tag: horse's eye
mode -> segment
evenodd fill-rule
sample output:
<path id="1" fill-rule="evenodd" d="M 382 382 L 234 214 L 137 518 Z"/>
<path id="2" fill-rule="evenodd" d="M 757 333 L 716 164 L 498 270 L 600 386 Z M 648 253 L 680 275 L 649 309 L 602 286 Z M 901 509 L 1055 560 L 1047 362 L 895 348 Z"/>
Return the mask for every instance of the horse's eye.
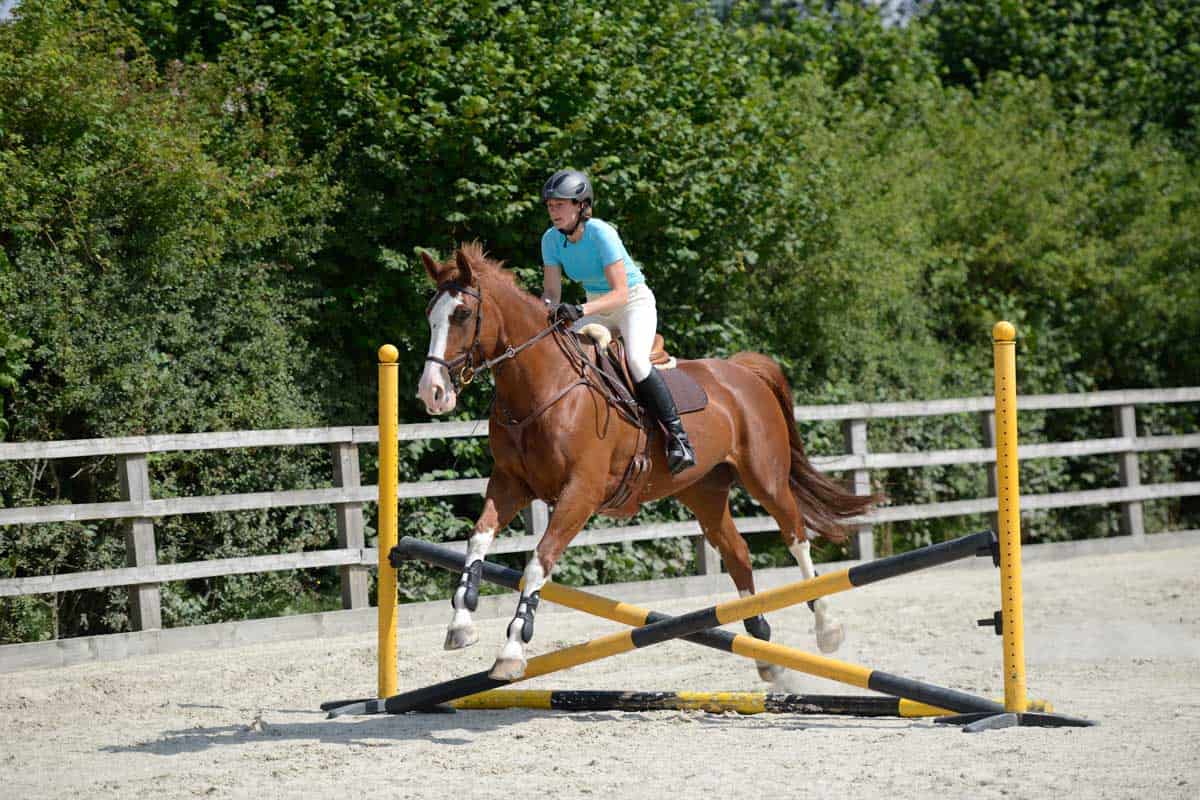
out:
<path id="1" fill-rule="evenodd" d="M 470 317 L 471 311 L 465 307 L 458 307 L 451 315 L 453 323 L 463 323 Z"/>

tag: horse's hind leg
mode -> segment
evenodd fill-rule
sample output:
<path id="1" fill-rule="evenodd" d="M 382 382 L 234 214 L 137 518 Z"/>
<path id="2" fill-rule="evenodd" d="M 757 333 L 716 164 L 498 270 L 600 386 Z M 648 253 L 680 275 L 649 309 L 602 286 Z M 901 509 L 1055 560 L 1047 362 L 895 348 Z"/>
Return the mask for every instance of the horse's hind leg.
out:
<path id="1" fill-rule="evenodd" d="M 479 518 L 469 541 L 462 574 L 451 601 L 454 610 L 444 643 L 444 650 L 462 649 L 477 642 L 478 636 L 471 614 L 477 607 L 482 575 L 482 563 L 497 531 L 507 525 L 519 510 L 529 502 L 531 495 L 520 481 L 501 471 L 495 471 L 489 480 L 483 512 Z"/>
<path id="2" fill-rule="evenodd" d="M 748 547 L 735 526 L 729 509 L 728 496 L 734 477 L 734 471 L 726 465 L 721 465 L 677 496 L 694 513 L 701 526 L 706 538 L 718 551 L 740 595 L 744 597 L 754 593 L 753 577 Z M 744 627 L 751 636 L 766 641 L 770 640 L 770 627 L 763 615 L 745 619 Z M 765 662 L 756 662 L 759 674 L 764 681 L 773 682 L 778 679 L 781 668 Z"/>
<path id="3" fill-rule="evenodd" d="M 783 541 L 796 560 L 805 580 L 817 577 L 810 555 L 810 545 L 806 535 L 804 521 L 785 474 L 781 478 L 772 476 L 765 480 L 751 469 L 747 469 L 740 473 L 743 484 L 752 496 L 758 500 L 779 525 Z M 824 598 L 819 598 L 807 603 L 815 616 L 815 631 L 819 649 L 825 653 L 832 653 L 840 647 L 845 635 L 845 627 L 833 618 L 828 601 Z"/>
<path id="4" fill-rule="evenodd" d="M 833 619 L 827 598 L 818 598 L 807 602 L 814 615 L 816 636 L 819 648 L 822 652 L 829 653 L 835 652 L 843 642 L 845 635 L 845 625 Z M 807 580 L 817 576 L 810 554 L 810 544 L 802 526 L 798 534 L 794 533 L 790 538 L 784 535 L 784 541 L 800 568 L 802 576 Z"/>

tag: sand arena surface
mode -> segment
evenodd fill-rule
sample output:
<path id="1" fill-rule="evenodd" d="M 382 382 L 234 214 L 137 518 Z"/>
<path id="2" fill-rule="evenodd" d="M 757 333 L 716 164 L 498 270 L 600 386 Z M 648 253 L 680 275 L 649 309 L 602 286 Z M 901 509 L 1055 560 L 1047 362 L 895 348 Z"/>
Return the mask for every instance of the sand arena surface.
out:
<path id="1" fill-rule="evenodd" d="M 222 797 L 658 797 L 669 794 L 770 798 L 778 797 L 1185 798 L 1200 798 L 1200 546 L 1171 550 L 1026 563 L 1024 570 L 1029 696 L 1049 699 L 1060 712 L 1100 721 L 1089 729 L 1012 729 L 971 735 L 924 720 L 652 712 L 472 711 L 449 715 L 324 719 L 321 701 L 371 694 L 376 684 L 374 637 L 359 635 L 0 674 L 0 795 L 13 798 Z M 873 585 L 830 599 L 850 631 L 838 659 L 986 696 L 1002 696 L 1000 638 L 974 624 L 998 608 L 998 575 L 994 570 L 947 566 Z M 762 690 L 751 662 L 689 643 L 669 642 L 517 685 L 526 688 L 658 690 Z M 506 619 L 481 622 L 481 643 L 466 651 L 444 653 L 441 626 L 402 631 L 399 684 L 401 691 L 488 668 L 501 643 Z M 617 630 L 613 623 L 567 612 L 540 615 L 531 655 Z M 812 615 L 803 607 L 770 615 L 775 641 L 813 650 Z M 857 690 L 817 678 L 794 674 L 785 691 L 846 694 Z M 676 614 L 736 596 L 726 595 L 654 604 Z"/>

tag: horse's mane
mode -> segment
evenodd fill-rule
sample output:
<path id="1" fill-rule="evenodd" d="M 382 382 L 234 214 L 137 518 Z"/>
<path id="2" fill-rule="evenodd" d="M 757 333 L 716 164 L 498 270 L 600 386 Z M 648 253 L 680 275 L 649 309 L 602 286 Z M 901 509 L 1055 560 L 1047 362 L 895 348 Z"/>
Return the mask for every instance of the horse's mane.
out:
<path id="1" fill-rule="evenodd" d="M 460 244 L 458 250 L 467 260 L 476 279 L 493 285 L 498 282 L 511 289 L 513 294 L 539 313 L 544 314 L 545 310 L 538 298 L 524 289 L 517 283 L 515 274 L 510 270 L 504 268 L 505 261 L 493 259 L 486 253 L 481 243 L 476 240 Z M 459 273 L 456 262 L 452 259 L 449 263 L 450 270 L 447 274 L 457 278 Z"/>

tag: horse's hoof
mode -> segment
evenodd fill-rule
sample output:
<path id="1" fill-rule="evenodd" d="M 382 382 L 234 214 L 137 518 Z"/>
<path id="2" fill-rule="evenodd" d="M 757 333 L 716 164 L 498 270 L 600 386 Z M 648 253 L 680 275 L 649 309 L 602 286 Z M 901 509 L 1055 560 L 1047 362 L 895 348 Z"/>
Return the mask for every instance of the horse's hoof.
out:
<path id="1" fill-rule="evenodd" d="M 478 636 L 477 629 L 473 626 L 453 627 L 448 629 L 444 643 L 444 650 L 456 650 L 465 648 L 475 644 L 478 640 Z"/>
<path id="2" fill-rule="evenodd" d="M 820 651 L 824 653 L 832 653 L 838 650 L 845 638 L 845 624 L 838 624 L 818 630 L 817 635 L 817 641 Z"/>
<path id="3" fill-rule="evenodd" d="M 777 665 L 760 662 L 756 662 L 758 673 L 760 677 L 764 682 L 771 683 L 775 683 L 779 681 L 785 670 Z"/>
<path id="4" fill-rule="evenodd" d="M 497 659 L 489 673 L 489 677 L 495 680 L 511 681 L 519 679 L 524 676 L 527 663 L 525 659 L 509 659 Z"/>

